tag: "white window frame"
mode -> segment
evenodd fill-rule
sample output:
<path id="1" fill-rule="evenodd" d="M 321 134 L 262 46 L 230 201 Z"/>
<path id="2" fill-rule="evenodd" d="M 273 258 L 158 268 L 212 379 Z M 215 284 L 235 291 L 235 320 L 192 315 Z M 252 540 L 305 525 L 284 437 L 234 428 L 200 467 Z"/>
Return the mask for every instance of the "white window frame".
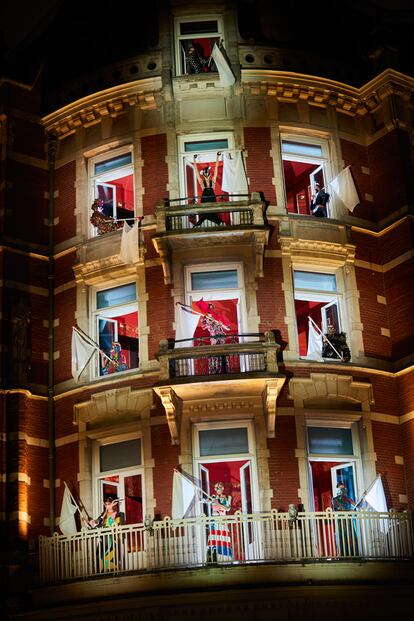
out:
<path id="1" fill-rule="evenodd" d="M 306 448 L 308 468 L 308 485 L 310 505 L 313 506 L 313 486 L 312 473 L 310 463 L 311 461 L 330 462 L 345 465 L 354 464 L 355 483 L 355 492 L 358 499 L 363 492 L 363 477 L 362 456 L 358 428 L 359 420 L 324 420 L 306 417 L 305 429 Z M 308 427 L 315 427 L 351 429 L 352 436 L 353 454 L 349 455 L 321 454 L 314 454 L 309 452 Z"/>
<path id="2" fill-rule="evenodd" d="M 99 344 L 99 333 L 98 326 L 99 319 L 111 319 L 119 314 L 124 308 L 128 312 L 136 311 L 138 315 L 138 367 L 119 372 L 118 375 L 132 371 L 137 372 L 141 364 L 141 358 L 140 353 L 141 349 L 140 334 L 140 318 L 138 312 L 138 282 L 129 279 L 124 282 L 115 282 L 109 281 L 104 285 L 94 286 L 90 287 L 90 291 L 89 308 L 91 308 L 90 327 L 90 333 L 95 343 Z M 105 291 L 122 286 L 134 283 L 135 287 L 136 297 L 135 301 L 103 308 L 97 309 L 97 296 L 98 292 Z M 99 373 L 100 364 L 99 359 L 100 353 L 96 352 L 93 356 L 94 362 L 92 366 L 93 370 L 93 377 L 98 378 L 107 377 Z"/>
<path id="3" fill-rule="evenodd" d="M 181 41 L 191 40 L 194 38 L 218 38 L 219 40 L 224 42 L 224 36 L 223 17 L 219 14 L 212 13 L 207 15 L 194 15 L 182 17 L 176 17 L 174 25 L 175 38 L 174 42 L 175 48 L 175 52 L 176 76 L 189 75 L 181 71 L 182 57 Z M 212 20 L 217 20 L 217 32 L 205 33 L 186 35 L 180 35 L 180 24 L 185 23 L 214 21 Z M 218 75 L 216 73 L 206 75 Z"/>
<path id="4" fill-rule="evenodd" d="M 96 197 L 96 185 L 97 181 L 101 181 L 103 185 L 111 186 L 110 181 L 117 177 L 122 176 L 122 172 L 125 172 L 125 176 L 132 173 L 133 179 L 134 212 L 131 218 L 136 216 L 136 198 L 135 175 L 134 153 L 132 144 L 121 147 L 108 150 L 88 159 L 89 198 L 89 210 Z M 128 153 L 131 153 L 131 164 L 119 167 L 105 173 L 98 175 L 94 174 L 94 167 L 101 162 L 112 159 Z M 89 223 L 89 237 L 96 237 L 97 235 L 95 228 Z M 114 201 L 116 206 L 116 193 L 115 191 Z"/>
<path id="5" fill-rule="evenodd" d="M 321 166 L 325 184 L 325 189 L 330 195 L 330 200 L 327 209 L 327 218 L 332 218 L 332 202 L 333 198 L 332 193 L 328 191 L 327 186 L 332 177 L 331 152 L 331 148 L 329 139 L 324 137 L 311 136 L 306 134 L 292 133 L 282 131 L 280 135 L 280 144 L 282 167 L 283 186 L 286 209 L 287 211 L 287 200 L 286 185 L 284 176 L 283 163 L 286 160 L 313 164 Z M 299 154 L 289 154 L 283 153 L 283 141 L 306 144 L 313 146 L 319 146 L 322 150 L 322 156 L 307 156 Z M 311 193 L 314 194 L 315 182 L 314 177 L 316 170 L 309 175 L 311 186 Z"/>
<path id="6" fill-rule="evenodd" d="M 192 429 L 193 455 L 193 471 L 198 478 L 200 464 L 207 463 L 214 463 L 226 461 L 232 462 L 237 461 L 249 461 L 251 466 L 251 475 L 252 497 L 253 512 L 258 511 L 260 506 L 260 495 L 259 490 L 254 429 L 252 421 L 229 420 L 225 422 L 218 422 L 214 421 L 193 424 Z M 208 456 L 200 456 L 199 432 L 205 430 L 235 429 L 236 428 L 247 428 L 248 446 L 248 452 L 244 453 Z"/>
<path id="7" fill-rule="evenodd" d="M 193 152 L 185 152 L 185 144 L 187 143 L 203 141 L 227 140 L 228 144 L 227 149 L 221 150 L 219 152 L 234 151 L 234 134 L 230 132 L 208 132 L 210 133 L 196 134 L 190 134 L 178 137 L 179 164 L 180 194 L 182 197 L 187 196 L 187 189 L 185 175 L 185 168 L 184 163 L 185 157 L 192 161 L 193 161 Z M 197 152 L 197 155 L 201 155 L 210 153 L 214 154 L 214 162 L 216 158 L 217 151 L 209 150 Z M 197 187 L 197 182 L 195 178 L 195 187 Z"/>
<path id="8" fill-rule="evenodd" d="M 128 476 L 140 475 L 142 487 L 142 501 L 143 517 L 144 519 L 146 506 L 145 500 L 146 496 L 145 487 L 145 471 L 144 456 L 143 437 L 141 432 L 132 432 L 124 434 L 97 438 L 93 441 L 92 456 L 92 478 L 93 482 L 92 497 L 95 516 L 101 515 L 103 504 L 101 480 L 106 476 L 112 476 L 119 475 L 122 481 Z M 138 465 L 134 465 L 123 468 L 119 468 L 115 470 L 103 471 L 100 470 L 100 446 L 109 445 L 136 439 L 139 439 L 141 452 L 140 458 L 142 462 Z M 125 499 L 122 498 L 119 504 L 119 511 L 125 513 Z"/>
<path id="9" fill-rule="evenodd" d="M 186 266 L 184 271 L 185 297 L 186 304 L 190 305 L 194 296 L 204 297 L 207 302 L 222 299 L 225 295 L 229 294 L 229 296 L 237 294 L 239 301 L 238 333 L 240 334 L 246 331 L 247 320 L 246 301 L 243 266 L 243 263 L 214 263 L 204 264 Z M 236 270 L 237 274 L 238 284 L 238 288 L 192 290 L 191 286 L 191 273 L 208 272 L 229 271 L 230 270 Z"/>
<path id="10" fill-rule="evenodd" d="M 293 263 L 291 272 L 292 282 L 295 326 L 296 342 L 299 359 L 304 357 L 300 355 L 299 346 L 299 337 L 295 304 L 295 300 L 322 302 L 326 301 L 327 305 L 331 302 L 336 302 L 338 310 L 338 316 L 339 330 L 348 334 L 347 327 L 347 319 L 344 312 L 345 305 L 344 302 L 345 294 L 342 267 L 336 268 L 330 268 L 323 266 L 310 266 L 306 264 Z M 308 289 L 298 289 L 295 287 L 294 276 L 294 271 L 300 271 L 312 273 L 318 273 L 334 275 L 336 279 L 336 292 L 326 292 L 318 290 Z M 326 317 L 322 311 L 322 331 L 327 332 Z"/>

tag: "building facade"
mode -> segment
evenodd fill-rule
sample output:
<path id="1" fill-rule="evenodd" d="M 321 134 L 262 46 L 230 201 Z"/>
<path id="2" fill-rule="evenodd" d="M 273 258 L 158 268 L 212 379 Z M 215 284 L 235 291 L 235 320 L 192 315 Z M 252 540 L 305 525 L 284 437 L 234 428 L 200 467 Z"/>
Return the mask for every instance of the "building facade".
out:
<path id="1" fill-rule="evenodd" d="M 412 576 L 410 510 L 414 506 L 413 77 L 389 68 L 357 86 L 309 71 L 290 70 L 279 47 L 243 41 L 235 3 L 173 3 L 158 15 L 159 43 L 140 55 L 108 67 L 99 78 L 103 88 L 79 81 L 46 98 L 37 88 L 4 78 L 1 122 L 2 151 L 2 530 L 9 543 L 2 565 L 11 578 L 11 589 L 30 591 L 32 609 L 23 618 L 148 618 L 173 605 L 177 619 L 226 611 L 228 618 L 240 616 L 240 606 L 261 618 L 283 618 L 283 613 L 319 618 L 326 591 L 319 585 L 336 580 L 333 598 L 349 602 L 350 593 L 343 584 L 388 583 Z M 107 496 L 119 497 L 126 532 L 108 572 L 101 569 L 96 558 L 97 532 L 86 531 L 85 540 L 50 534 L 58 531 L 66 482 L 85 516 L 98 517 Z M 384 549 L 372 548 L 365 526 L 348 517 L 345 532 L 331 509 L 341 481 L 356 503 L 380 473 L 389 512 L 386 535 L 376 521 L 372 531 L 383 536 Z M 191 529 L 171 527 L 174 468 L 192 476 L 207 496 L 221 483 L 228 501 L 225 520 L 197 495 Z M 72 333 L 75 325 L 98 345 L 76 382 L 72 374 Z M 205 532 L 222 519 L 231 551 L 211 558 Z M 334 183 L 345 169 L 358 195 L 358 203 L 347 208 L 347 191 Z M 138 231 L 133 253 L 127 258 L 120 252 L 125 223 Z M 264 594 L 263 585 L 293 584 L 282 606 L 280 590 Z M 350 594 L 367 615 L 373 602 L 368 595 Z M 268 525 L 280 519 L 280 539 L 270 544 Z M 329 194 L 329 202 L 316 204 L 317 184 Z M 96 601 L 111 596 L 108 611 L 96 612 Z M 311 600 L 302 593 L 303 585 L 317 582 Z M 125 594 L 148 597 L 127 607 Z M 295 68 L 304 63 L 293 51 L 289 60 Z M 230 604 L 224 589 L 239 593 Z M 210 59 L 215 43 L 221 56 Z M 281 617 L 272 616 L 276 599 Z M 406 592 L 400 593 L 402 605 L 409 601 Z M 205 593 L 216 591 L 216 604 Z"/>

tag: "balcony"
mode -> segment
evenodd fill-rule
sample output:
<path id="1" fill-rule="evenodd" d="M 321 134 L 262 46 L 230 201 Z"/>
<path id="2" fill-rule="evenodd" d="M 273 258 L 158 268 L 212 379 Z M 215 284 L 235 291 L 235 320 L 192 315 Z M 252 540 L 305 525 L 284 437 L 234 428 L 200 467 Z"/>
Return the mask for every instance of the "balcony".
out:
<path id="1" fill-rule="evenodd" d="M 257 276 L 263 276 L 263 262 L 264 248 L 268 241 L 270 228 L 265 219 L 265 204 L 258 193 L 251 193 L 253 195 L 217 197 L 218 202 L 206 203 L 199 203 L 197 198 L 189 197 L 165 202 L 156 208 L 157 231 L 152 241 L 161 259 L 166 284 L 172 284 L 172 255 L 192 253 L 196 250 L 202 253 L 207 249 L 210 256 L 215 250 L 221 257 L 227 248 L 229 254 L 235 252 L 248 255 L 248 259 L 253 261 Z"/>
<path id="2" fill-rule="evenodd" d="M 84 530 L 72 536 L 55 535 L 51 537 L 39 537 L 40 579 L 43 584 L 54 584 L 72 580 L 124 574 L 128 572 L 153 572 L 203 567 L 279 563 L 326 561 L 392 561 L 412 558 L 414 545 L 410 513 L 379 513 L 366 511 L 336 512 L 328 509 L 324 512 L 279 512 L 275 510 L 265 513 L 243 514 L 207 517 L 203 516 L 179 520 L 166 519 L 159 521 L 101 529 Z M 214 532 L 215 539 L 223 537 L 219 554 L 212 554 L 208 536 Z M 105 562 L 109 551 L 114 562 Z"/>
<path id="3" fill-rule="evenodd" d="M 173 444 L 180 444 L 180 423 L 183 412 L 200 410 L 202 402 L 204 410 L 220 407 L 228 409 L 233 407 L 264 410 L 266 419 L 268 437 L 274 437 L 276 413 L 276 400 L 285 381 L 285 377 L 278 373 L 277 352 L 280 347 L 275 341 L 273 334 L 269 332 L 264 334 L 237 334 L 227 337 L 225 344 L 211 344 L 210 338 L 199 338 L 173 342 L 166 340 L 161 341 L 158 356 L 160 367 L 160 380 L 154 388 L 164 406 Z"/>

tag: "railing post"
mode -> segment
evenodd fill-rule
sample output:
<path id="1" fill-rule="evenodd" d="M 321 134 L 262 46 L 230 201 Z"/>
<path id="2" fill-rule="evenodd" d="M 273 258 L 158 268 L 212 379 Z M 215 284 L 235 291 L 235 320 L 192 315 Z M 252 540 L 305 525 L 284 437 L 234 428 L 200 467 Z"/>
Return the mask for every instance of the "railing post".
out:
<path id="1" fill-rule="evenodd" d="M 156 221 L 157 231 L 158 233 L 162 233 L 166 231 L 166 220 L 165 201 L 162 202 L 157 205 L 155 211 L 156 215 Z"/>
<path id="2" fill-rule="evenodd" d="M 168 355 L 169 347 L 169 343 L 168 339 L 161 339 L 159 345 L 159 351 L 157 357 L 159 361 L 160 367 L 160 380 L 168 380 L 170 376 L 169 369 L 169 359 Z"/>
<path id="3" fill-rule="evenodd" d="M 266 364 L 267 372 L 272 373 L 278 373 L 277 355 L 278 345 L 275 340 L 273 332 L 269 331 L 265 333 L 265 339 L 266 339 L 264 344 L 266 356 Z"/>

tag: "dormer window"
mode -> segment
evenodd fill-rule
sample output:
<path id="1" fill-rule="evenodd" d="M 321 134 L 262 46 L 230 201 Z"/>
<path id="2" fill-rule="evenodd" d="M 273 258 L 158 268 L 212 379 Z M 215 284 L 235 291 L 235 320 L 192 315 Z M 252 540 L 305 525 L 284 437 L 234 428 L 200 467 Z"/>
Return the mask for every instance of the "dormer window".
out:
<path id="1" fill-rule="evenodd" d="M 183 75 L 198 74 L 218 72 L 214 62 L 210 57 L 215 42 L 218 46 L 223 37 L 223 29 L 220 17 L 196 18 L 192 17 L 190 18 L 181 18 L 176 20 L 176 61 L 177 75 Z"/>

